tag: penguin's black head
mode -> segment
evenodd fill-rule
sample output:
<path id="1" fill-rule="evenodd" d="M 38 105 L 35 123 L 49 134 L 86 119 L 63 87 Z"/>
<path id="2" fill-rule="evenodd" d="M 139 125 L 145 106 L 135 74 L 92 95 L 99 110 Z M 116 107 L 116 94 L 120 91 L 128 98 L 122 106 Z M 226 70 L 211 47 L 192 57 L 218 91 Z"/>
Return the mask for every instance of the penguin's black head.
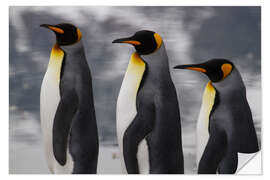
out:
<path id="1" fill-rule="evenodd" d="M 53 31 L 56 35 L 56 39 L 58 44 L 61 45 L 69 45 L 73 44 L 77 42 L 81 39 L 82 36 L 80 31 L 79 28 L 78 28 L 71 24 L 62 23 L 62 24 L 55 25 L 43 24 L 39 26 L 47 28 Z"/>
<path id="2" fill-rule="evenodd" d="M 132 44 L 135 48 L 138 54 L 143 55 L 151 54 L 152 53 L 156 50 L 159 49 L 162 43 L 162 39 L 160 35 L 152 31 L 144 30 L 136 32 L 133 36 L 126 38 L 122 38 L 114 40 L 112 43 L 125 43 Z"/>
<path id="3" fill-rule="evenodd" d="M 179 65 L 174 67 L 176 69 L 186 69 L 198 71 L 203 73 L 207 75 L 212 82 L 218 82 L 224 79 L 233 71 L 234 67 L 233 63 L 228 60 L 224 59 L 212 59 L 204 63 L 198 64 L 183 65 Z"/>

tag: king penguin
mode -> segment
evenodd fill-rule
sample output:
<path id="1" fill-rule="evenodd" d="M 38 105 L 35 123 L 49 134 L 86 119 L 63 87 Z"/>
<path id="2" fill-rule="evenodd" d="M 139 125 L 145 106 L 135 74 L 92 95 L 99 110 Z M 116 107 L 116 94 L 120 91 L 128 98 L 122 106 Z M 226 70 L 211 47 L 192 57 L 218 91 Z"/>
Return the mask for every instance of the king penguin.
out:
<path id="1" fill-rule="evenodd" d="M 80 29 L 70 24 L 63 24 L 53 25 L 43 24 L 40 26 L 52 30 L 56 36 L 56 44 L 52 47 L 49 63 L 41 86 L 40 107 L 41 123 L 47 161 L 49 169 L 52 173 L 72 173 L 77 174 L 92 173 L 96 173 L 98 154 L 98 136 L 93 97 L 91 73 L 86 59 L 82 42 L 82 35 Z"/>
<path id="2" fill-rule="evenodd" d="M 170 74 L 167 54 L 164 43 L 160 35 L 151 31 L 144 30 L 136 32 L 132 37 L 117 39 L 112 43 L 127 43 L 133 45 L 136 50 L 131 56 L 128 67 L 121 86 L 117 102 L 117 134 L 121 155 L 123 172 L 131 174 L 156 174 L 160 173 L 165 174 L 176 174 L 184 172 L 181 132 L 181 126 L 179 109 L 176 91 Z"/>
<path id="3" fill-rule="evenodd" d="M 197 155 L 198 173 L 209 174 L 213 174 L 217 172 L 221 174 L 234 174 L 239 167 L 238 165 L 241 160 L 243 154 L 253 154 L 259 150 L 256 133 L 250 108 L 246 96 L 246 89 L 241 76 L 235 65 L 231 61 L 224 59 L 212 59 L 204 63 L 187 65 L 180 65 L 173 68 L 179 69 L 187 69 L 201 72 L 207 75 L 210 80 L 207 84 L 203 95 L 202 104 L 197 123 Z"/>

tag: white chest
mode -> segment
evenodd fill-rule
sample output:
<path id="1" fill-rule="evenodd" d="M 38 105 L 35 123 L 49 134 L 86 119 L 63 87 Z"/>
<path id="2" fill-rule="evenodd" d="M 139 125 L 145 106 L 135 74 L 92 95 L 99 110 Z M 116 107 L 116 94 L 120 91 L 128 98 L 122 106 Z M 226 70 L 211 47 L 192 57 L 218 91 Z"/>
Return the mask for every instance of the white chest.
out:
<path id="1" fill-rule="evenodd" d="M 59 89 L 59 85 L 53 73 L 48 70 L 45 75 L 43 80 L 41 88 L 40 101 L 41 119 L 42 131 L 45 134 L 51 134 L 52 130 L 53 121 L 60 98 Z"/>
<path id="2" fill-rule="evenodd" d="M 53 135 L 53 123 L 55 115 L 60 99 L 59 82 L 60 78 L 60 74 L 63 56 L 63 52 L 59 50 L 54 47 L 52 51 L 50 61 L 48 67 L 41 86 L 40 101 L 40 106 L 41 126 L 43 138 L 43 141 L 45 148 L 46 157 L 49 169 L 53 173 L 71 173 L 73 168 L 72 159 L 68 151 L 67 154 L 67 161 L 65 166 L 61 166 L 56 160 L 53 153 L 53 141 L 52 143 Z"/>
<path id="3" fill-rule="evenodd" d="M 209 118 L 212 108 L 214 104 L 216 91 L 215 90 L 210 81 L 206 86 L 205 90 L 203 94 L 202 103 L 200 111 L 196 129 L 197 131 L 197 136 L 196 141 L 197 139 L 196 146 L 196 162 L 198 166 L 200 160 L 208 141 L 209 137 L 208 127 L 209 125 Z"/>
<path id="4" fill-rule="evenodd" d="M 116 116 L 117 120 L 117 133 L 119 146 L 120 150 L 122 165 L 123 172 L 127 173 L 124 161 L 123 152 L 123 137 L 125 132 L 135 117 L 137 113 L 136 104 L 136 100 L 137 92 L 145 70 L 145 63 L 142 61 L 137 53 L 134 53 L 131 57 L 130 62 L 123 81 L 119 94 L 117 102 L 117 112 Z M 139 168 L 140 173 L 149 173 L 148 149 L 145 139 L 139 144 L 137 156 Z"/>

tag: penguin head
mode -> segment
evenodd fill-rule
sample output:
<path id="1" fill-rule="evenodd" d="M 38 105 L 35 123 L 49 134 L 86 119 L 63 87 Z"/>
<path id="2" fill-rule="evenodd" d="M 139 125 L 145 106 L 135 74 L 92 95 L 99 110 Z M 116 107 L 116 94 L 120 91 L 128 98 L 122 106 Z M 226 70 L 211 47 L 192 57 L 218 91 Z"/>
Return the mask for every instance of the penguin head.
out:
<path id="1" fill-rule="evenodd" d="M 160 35 L 152 31 L 144 30 L 136 32 L 133 36 L 130 37 L 117 39 L 112 42 L 113 43 L 126 43 L 130 44 L 134 46 L 138 54 L 143 55 L 151 54 L 152 53 L 156 50 L 159 49 L 162 44 L 162 39 Z"/>
<path id="2" fill-rule="evenodd" d="M 235 68 L 232 62 L 228 60 L 224 59 L 212 59 L 208 61 L 200 64 L 181 65 L 179 65 L 174 67 L 174 69 L 186 69 L 198 71 L 203 73 L 207 75 L 209 79 L 213 82 L 218 82 L 223 80 L 230 75 L 234 68 Z"/>
<path id="3" fill-rule="evenodd" d="M 51 30 L 56 34 L 56 38 L 57 44 L 62 45 L 69 45 L 73 44 L 81 40 L 82 35 L 79 29 L 73 25 L 71 24 L 63 23 L 61 24 L 53 25 L 45 24 L 39 25 L 42 27 L 43 27 L 47 28 Z"/>

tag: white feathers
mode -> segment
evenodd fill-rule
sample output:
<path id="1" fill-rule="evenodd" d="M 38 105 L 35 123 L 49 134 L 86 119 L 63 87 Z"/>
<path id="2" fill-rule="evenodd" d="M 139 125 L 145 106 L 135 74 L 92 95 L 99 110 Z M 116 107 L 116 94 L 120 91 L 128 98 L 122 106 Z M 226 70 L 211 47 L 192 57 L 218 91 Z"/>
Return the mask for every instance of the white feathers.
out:
<path id="1" fill-rule="evenodd" d="M 143 139 L 139 145 L 138 147 L 137 160 L 138 158 L 139 170 L 140 174 L 149 174 L 150 169 L 149 158 L 149 152 L 147 143 L 145 139 Z"/>
<path id="2" fill-rule="evenodd" d="M 126 167 L 124 162 L 123 151 L 123 137 L 126 130 L 131 123 L 134 119 L 137 113 L 136 104 L 136 97 L 139 86 L 145 70 L 145 65 L 143 61 L 142 61 L 137 53 L 134 53 L 131 57 L 130 62 L 127 69 L 119 94 L 117 102 L 117 113 L 116 117 L 117 121 L 117 134 L 121 157 L 122 167 L 123 173 L 127 173 Z M 148 149 L 147 144 L 145 140 L 144 140 L 139 144 L 137 156 L 139 168 L 140 173 L 149 173 L 149 164 Z"/>
<path id="3" fill-rule="evenodd" d="M 71 155 L 70 156 L 69 151 L 67 148 L 67 160 L 65 166 L 61 166 L 56 160 L 53 153 L 53 133 L 52 135 L 53 129 L 53 123 L 55 114 L 60 100 L 59 85 L 59 74 L 60 74 L 63 55 L 59 49 L 54 49 L 57 47 L 54 47 L 51 56 L 49 64 L 41 86 L 40 102 L 40 106 L 41 126 L 43 136 L 43 140 L 45 148 L 46 157 L 49 169 L 53 173 L 61 173 L 59 174 L 67 173 L 71 173 L 73 169 L 73 163 Z M 57 54 L 54 54 L 56 50 Z"/>
<path id="4" fill-rule="evenodd" d="M 216 91 L 215 90 L 210 81 L 206 86 L 203 96 L 202 101 L 201 109 L 199 115 L 199 117 L 197 123 L 197 140 L 196 145 L 197 143 L 196 149 L 197 147 L 196 154 L 196 161 L 198 167 L 199 163 L 199 162 L 201 158 L 208 141 L 209 137 L 208 127 L 209 123 L 209 118 L 212 108 L 214 104 Z"/>

